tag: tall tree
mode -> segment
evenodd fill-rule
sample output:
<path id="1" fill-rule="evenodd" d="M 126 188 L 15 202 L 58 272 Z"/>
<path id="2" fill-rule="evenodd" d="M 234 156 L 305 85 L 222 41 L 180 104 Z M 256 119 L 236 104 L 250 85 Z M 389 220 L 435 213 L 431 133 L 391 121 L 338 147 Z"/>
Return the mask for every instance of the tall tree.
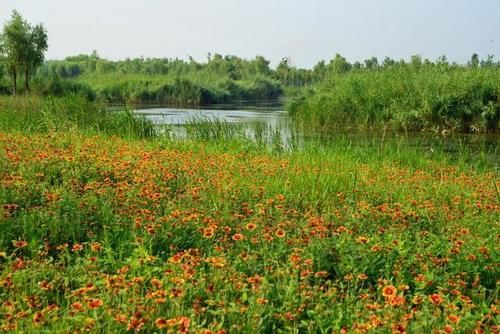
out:
<path id="1" fill-rule="evenodd" d="M 8 72 L 11 78 L 12 84 L 13 94 L 17 95 L 17 84 L 18 78 L 24 71 L 25 83 L 25 92 L 29 93 L 29 82 L 37 67 L 43 64 L 44 60 L 44 54 L 48 47 L 47 40 L 47 32 L 42 24 L 38 24 L 34 26 L 30 25 L 17 11 L 13 11 L 10 21 L 6 23 L 0 36 L 0 43 L 1 51 L 4 56 Z"/>
<path id="2" fill-rule="evenodd" d="M 351 70 L 352 66 L 344 57 L 337 53 L 335 57 L 330 62 L 329 67 L 333 72 L 338 74 L 343 73 L 345 73 Z"/>
<path id="3" fill-rule="evenodd" d="M 46 30 L 42 24 L 38 24 L 33 27 L 30 27 L 28 34 L 28 48 L 24 64 L 25 78 L 25 90 L 27 94 L 29 91 L 29 84 L 31 77 L 39 66 L 42 65 L 45 59 L 45 53 L 48 48 L 48 38 Z"/>
<path id="4" fill-rule="evenodd" d="M 471 57 L 470 61 L 468 63 L 469 67 L 476 68 L 478 68 L 480 63 L 479 57 L 477 53 L 474 53 Z"/>
<path id="5" fill-rule="evenodd" d="M 282 58 L 281 62 L 277 65 L 276 70 L 276 75 L 277 79 L 284 83 L 285 85 L 289 84 L 289 77 L 291 69 L 291 67 L 289 63 L 289 59 L 285 57 L 286 58 Z"/>
<path id="6" fill-rule="evenodd" d="M 28 24 L 17 11 L 13 11 L 10 20 L 6 23 L 0 36 L 0 42 L 2 54 L 4 55 L 6 64 L 7 70 L 11 78 L 12 84 L 13 94 L 17 95 L 17 81 L 18 75 L 22 69 L 26 61 L 29 48 L 29 32 L 30 28 Z"/>
<path id="7" fill-rule="evenodd" d="M 365 67 L 370 70 L 377 69 L 379 67 L 379 63 L 377 57 L 372 57 L 372 58 L 365 60 Z"/>

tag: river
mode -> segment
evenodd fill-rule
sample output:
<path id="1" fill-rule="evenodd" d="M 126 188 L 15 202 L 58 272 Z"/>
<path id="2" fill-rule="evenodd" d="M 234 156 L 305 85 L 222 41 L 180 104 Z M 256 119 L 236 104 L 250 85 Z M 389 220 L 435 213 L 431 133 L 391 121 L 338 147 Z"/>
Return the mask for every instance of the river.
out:
<path id="1" fill-rule="evenodd" d="M 465 156 L 472 161 L 477 158 L 483 159 L 488 165 L 492 166 L 498 170 L 500 163 L 500 156 L 498 152 L 500 138 L 499 134 L 456 134 L 444 136 L 440 133 L 411 133 L 372 131 L 352 131 L 348 133 L 330 130 L 305 128 L 294 123 L 278 101 L 255 104 L 218 105 L 196 109 L 187 109 L 155 106 L 136 108 L 135 113 L 144 116 L 159 127 L 168 131 L 171 137 L 177 139 L 193 138 L 202 139 L 233 137 L 244 137 L 250 140 L 286 150 L 293 150 L 312 143 L 317 147 L 326 147 L 334 145 L 346 145 L 358 148 L 365 146 L 375 146 L 379 147 L 391 142 L 401 146 L 410 146 L 425 154 L 440 152 L 452 156 Z"/>

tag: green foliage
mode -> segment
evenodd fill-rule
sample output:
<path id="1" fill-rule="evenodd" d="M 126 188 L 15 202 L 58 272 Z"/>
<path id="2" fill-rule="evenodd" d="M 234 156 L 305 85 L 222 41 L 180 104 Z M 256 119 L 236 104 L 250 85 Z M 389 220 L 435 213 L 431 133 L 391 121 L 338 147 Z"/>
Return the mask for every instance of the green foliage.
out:
<path id="1" fill-rule="evenodd" d="M 351 70 L 352 65 L 343 57 L 339 54 L 336 54 L 335 58 L 331 60 L 331 61 L 329 66 L 332 71 L 337 74 L 345 73 Z"/>
<path id="2" fill-rule="evenodd" d="M 8 72 L 11 78 L 13 87 L 13 94 L 17 94 L 17 81 L 18 75 L 26 61 L 27 55 L 27 50 L 29 50 L 29 38 L 28 33 L 29 29 L 29 25 L 18 12 L 13 11 L 11 19 L 3 28 L 2 34 L 0 36 L 0 42 L 2 54 L 5 56 Z"/>
<path id="3" fill-rule="evenodd" d="M 315 92 L 297 99 L 290 104 L 289 109 L 299 119 L 307 123 L 330 127 L 336 127 L 340 125 L 344 128 L 390 128 L 400 130 L 421 130 L 473 132 L 482 131 L 495 131 L 499 129 L 500 115 L 500 68 L 494 67 L 469 68 L 449 65 L 444 58 L 434 64 L 423 61 L 415 55 L 409 65 L 398 65 L 388 60 L 384 61 L 384 68 L 370 71 L 366 69 L 353 71 L 345 75 L 331 74 Z"/>
<path id="4" fill-rule="evenodd" d="M 498 202 L 497 177 L 493 168 L 482 170 L 416 154 L 413 146 L 386 147 L 398 156 L 393 160 L 374 146 L 359 147 L 346 141 L 333 144 L 328 151 L 314 149 L 285 155 L 215 145 L 209 140 L 225 141 L 228 124 L 218 124 L 218 130 L 201 129 L 206 135 L 193 142 L 130 140 L 65 130 L 52 135 L 0 130 L 0 267 L 1 331 L 35 333 L 75 331 L 88 332 L 127 332 L 135 327 L 146 333 L 222 331 L 240 333 L 326 333 L 366 329 L 387 334 L 394 330 L 421 333 L 453 330 L 459 333 L 496 331 L 495 313 L 498 308 L 497 259 Z M 38 103 L 26 99 L 11 103 Z"/>
<path id="5" fill-rule="evenodd" d="M 61 98 L 36 98 L 6 97 L 0 98 L 0 131 L 10 131 L 14 130 L 26 133 L 51 133 L 72 132 L 109 135 L 117 135 L 130 138 L 149 138 L 155 136 L 154 126 L 144 118 L 135 115 L 130 111 L 110 111 L 80 95 L 69 94 Z"/>
<path id="6" fill-rule="evenodd" d="M 62 97 L 68 95 L 79 95 L 86 98 L 89 101 L 94 101 L 96 98 L 96 93 L 89 85 L 84 82 L 80 82 L 76 80 L 62 79 L 56 75 L 50 75 L 43 78 L 39 77 L 39 76 L 34 79 L 33 84 L 33 90 L 38 94 L 43 96 L 47 96 Z"/>
<path id="7" fill-rule="evenodd" d="M 1 52 L 5 55 L 8 70 L 12 83 L 13 94 L 16 95 L 17 91 L 17 79 L 20 74 L 24 72 L 25 86 L 25 91 L 29 92 L 29 83 L 36 68 L 43 64 L 44 60 L 44 54 L 48 47 L 47 38 L 47 32 L 42 24 L 38 24 L 34 26 L 30 25 L 17 11 L 13 11 L 11 19 L 4 27 L 0 39 Z"/>
<path id="8" fill-rule="evenodd" d="M 84 86 L 85 94 L 94 96 L 105 102 L 126 102 L 140 104 L 148 103 L 177 105 L 182 106 L 194 106 L 218 103 L 235 102 L 241 100 L 262 100 L 277 99 L 283 95 L 282 83 L 275 79 L 269 65 L 269 61 L 259 55 L 254 60 L 246 60 L 233 56 L 210 55 L 207 63 L 198 63 L 193 60 L 187 62 L 176 59 L 146 59 L 140 58 L 114 62 L 103 59 L 95 53 L 89 56 L 85 55 L 69 57 L 62 61 L 48 61 L 38 72 L 33 89 L 44 95 L 50 94 L 59 95 L 61 90 L 52 93 L 50 89 L 53 85 L 46 83 L 47 79 L 60 83 L 64 86 L 64 82 L 78 83 Z M 92 95 L 87 92 L 87 88 L 93 91 Z"/>

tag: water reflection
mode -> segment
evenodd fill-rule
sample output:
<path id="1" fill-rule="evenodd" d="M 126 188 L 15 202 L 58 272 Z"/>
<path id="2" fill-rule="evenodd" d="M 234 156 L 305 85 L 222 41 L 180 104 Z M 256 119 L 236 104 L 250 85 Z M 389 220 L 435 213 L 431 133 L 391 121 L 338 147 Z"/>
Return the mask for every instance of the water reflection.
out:
<path id="1" fill-rule="evenodd" d="M 135 110 L 136 114 L 145 116 L 156 124 L 163 125 L 184 125 L 192 123 L 195 120 L 200 120 L 204 119 L 232 123 L 254 123 L 256 122 L 266 124 L 270 126 L 276 126 L 283 121 L 287 117 L 287 113 L 283 110 L 266 109 L 258 110 L 242 110 L 220 109 L 211 108 L 209 109 L 189 109 L 167 108 L 148 108 Z"/>
<path id="2" fill-rule="evenodd" d="M 413 147 L 417 150 L 427 154 L 437 152 L 453 155 L 467 156 L 472 160 L 476 157 L 480 157 L 498 169 L 500 158 L 497 152 L 500 136 L 496 134 L 487 135 L 469 134 L 463 134 L 444 136 L 438 133 L 410 133 L 371 131 L 352 131 L 348 133 L 330 129 L 313 129 L 302 126 L 293 121 L 283 109 L 281 105 L 276 103 L 263 104 L 242 106 L 246 109 L 235 109 L 234 105 L 213 106 L 201 109 L 187 109 L 155 107 L 151 108 L 143 108 L 135 110 L 136 114 L 143 115 L 155 123 L 161 131 L 168 132 L 169 136 L 175 139 L 191 138 L 200 139 L 226 139 L 239 137 L 246 138 L 259 144 L 271 146 L 283 150 L 293 150 L 302 148 L 310 144 L 319 149 L 334 146 L 352 147 L 359 149 L 366 147 L 373 147 L 382 148 L 386 145 Z"/>

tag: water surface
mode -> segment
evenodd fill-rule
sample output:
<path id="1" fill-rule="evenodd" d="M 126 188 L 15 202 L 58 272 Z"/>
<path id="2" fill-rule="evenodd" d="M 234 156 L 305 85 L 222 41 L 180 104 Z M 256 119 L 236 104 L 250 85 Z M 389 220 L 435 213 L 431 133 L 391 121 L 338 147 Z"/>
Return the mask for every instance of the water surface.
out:
<path id="1" fill-rule="evenodd" d="M 415 148 L 416 151 L 431 155 L 438 152 L 453 156 L 461 157 L 465 156 L 472 161 L 477 158 L 482 159 L 498 170 L 500 163 L 500 156 L 498 152 L 500 138 L 499 134 L 457 134 L 445 136 L 439 133 L 409 133 L 373 131 L 344 131 L 307 128 L 300 126 L 293 122 L 280 103 L 270 102 L 257 104 L 217 105 L 196 109 L 192 108 L 188 109 L 155 106 L 151 107 L 138 108 L 134 112 L 145 117 L 166 131 L 175 139 L 181 139 L 193 137 L 199 139 L 243 137 L 252 141 L 286 150 L 298 149 L 310 144 L 318 148 L 339 145 L 360 149 L 364 147 L 378 147 L 383 149 L 384 145 L 396 145 Z"/>

